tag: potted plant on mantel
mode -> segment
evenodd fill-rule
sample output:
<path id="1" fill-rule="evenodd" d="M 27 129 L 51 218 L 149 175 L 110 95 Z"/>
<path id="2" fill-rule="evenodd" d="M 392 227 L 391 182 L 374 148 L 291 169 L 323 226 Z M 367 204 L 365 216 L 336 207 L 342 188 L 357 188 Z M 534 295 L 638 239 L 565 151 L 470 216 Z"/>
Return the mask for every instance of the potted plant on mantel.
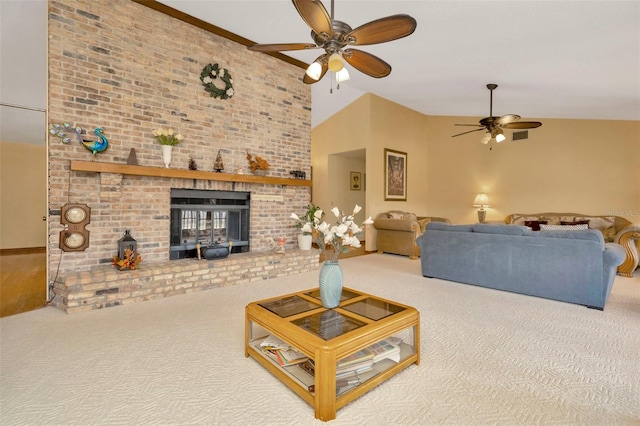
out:
<path id="1" fill-rule="evenodd" d="M 172 156 L 172 150 L 173 146 L 178 144 L 185 138 L 179 133 L 174 133 L 174 130 L 172 128 L 166 129 L 162 128 L 159 128 L 152 131 L 154 137 L 162 147 L 163 162 L 168 169 L 171 162 Z"/>
<path id="2" fill-rule="evenodd" d="M 267 171 L 270 166 L 266 160 L 259 156 L 255 156 L 255 160 L 252 155 L 247 151 L 247 158 L 251 172 L 255 175 L 261 176 L 265 176 Z"/>
<path id="3" fill-rule="evenodd" d="M 311 248 L 313 238 L 312 235 L 313 227 L 316 218 L 319 221 L 324 213 L 319 207 L 313 204 L 309 204 L 304 215 L 299 216 L 293 212 L 290 217 L 296 221 L 294 225 L 299 232 L 298 237 L 298 246 L 300 250 L 310 250 Z"/>

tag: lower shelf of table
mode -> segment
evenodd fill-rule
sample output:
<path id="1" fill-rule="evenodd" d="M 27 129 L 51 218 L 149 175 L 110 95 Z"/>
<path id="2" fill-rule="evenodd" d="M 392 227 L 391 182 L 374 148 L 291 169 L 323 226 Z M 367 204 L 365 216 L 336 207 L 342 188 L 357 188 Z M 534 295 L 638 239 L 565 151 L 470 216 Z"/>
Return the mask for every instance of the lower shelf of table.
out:
<path id="1" fill-rule="evenodd" d="M 398 362 L 388 359 L 381 360 L 373 364 L 373 369 L 359 374 L 360 383 L 343 385 L 345 386 L 336 387 L 336 397 L 339 398 L 353 390 L 362 388 L 363 392 L 358 392 L 361 394 L 387 378 L 395 374 L 396 370 L 400 370 L 415 362 L 417 357 L 413 346 L 405 343 L 400 343 L 400 358 Z M 293 389 L 299 394 L 301 392 L 313 396 L 314 392 L 309 390 L 310 386 L 315 385 L 315 379 L 312 375 L 301 368 L 299 364 L 287 366 L 281 366 L 275 361 L 262 352 L 260 345 L 263 339 L 262 338 L 251 341 L 249 354 L 264 365 L 266 363 L 272 367 L 268 369 L 286 375 L 299 389 Z M 313 401 L 309 403 L 313 406 Z M 338 405 L 341 406 L 338 399 Z"/>

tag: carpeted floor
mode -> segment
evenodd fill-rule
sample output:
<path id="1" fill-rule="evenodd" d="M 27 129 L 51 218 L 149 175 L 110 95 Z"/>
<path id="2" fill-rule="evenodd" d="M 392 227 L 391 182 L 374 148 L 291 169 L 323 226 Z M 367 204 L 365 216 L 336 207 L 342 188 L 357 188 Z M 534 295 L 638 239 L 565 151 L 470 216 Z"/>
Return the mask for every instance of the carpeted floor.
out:
<path id="1" fill-rule="evenodd" d="M 346 286 L 414 306 L 421 312 L 421 364 L 412 366 L 340 410 L 331 425 L 525 425 L 542 424 L 575 425 L 639 425 L 640 417 L 640 275 L 630 278 L 616 277 L 611 298 L 604 312 L 564 303 L 421 277 L 420 263 L 401 256 L 372 254 L 342 260 Z M 0 424 L 5 425 L 183 425 L 302 425 L 323 424 L 313 417 L 313 409 L 251 359 L 244 358 L 244 307 L 248 302 L 317 286 L 317 271 L 308 273 L 69 316 L 50 307 L 0 319 Z"/>

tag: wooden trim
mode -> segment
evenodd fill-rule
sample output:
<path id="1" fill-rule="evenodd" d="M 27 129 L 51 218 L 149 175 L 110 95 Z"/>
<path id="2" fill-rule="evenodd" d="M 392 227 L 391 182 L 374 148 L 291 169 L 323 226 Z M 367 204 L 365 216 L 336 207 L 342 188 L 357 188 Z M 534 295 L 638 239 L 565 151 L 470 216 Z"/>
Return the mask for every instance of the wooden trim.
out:
<path id="1" fill-rule="evenodd" d="M 26 248 L 16 248 L 4 249 L 0 249 L 0 256 L 14 255 L 33 254 L 46 253 L 46 247 L 28 247 Z"/>
<path id="2" fill-rule="evenodd" d="M 312 182 L 309 180 L 237 174 L 222 173 L 194 170 L 129 165 L 112 163 L 87 161 L 70 160 L 70 170 L 75 171 L 103 173 L 101 172 L 129 175 L 173 178 L 194 179 L 218 181 L 237 182 L 277 185 L 300 186 L 312 186 Z"/>
<path id="3" fill-rule="evenodd" d="M 181 21 L 195 26 L 204 30 L 220 36 L 245 46 L 256 44 L 256 42 L 245 38 L 214 25 L 199 19 L 154 0 L 131 0 L 134 2 L 150 8 L 157 11 L 165 14 Z M 278 52 L 264 52 L 268 55 L 306 70 L 309 64 Z"/>

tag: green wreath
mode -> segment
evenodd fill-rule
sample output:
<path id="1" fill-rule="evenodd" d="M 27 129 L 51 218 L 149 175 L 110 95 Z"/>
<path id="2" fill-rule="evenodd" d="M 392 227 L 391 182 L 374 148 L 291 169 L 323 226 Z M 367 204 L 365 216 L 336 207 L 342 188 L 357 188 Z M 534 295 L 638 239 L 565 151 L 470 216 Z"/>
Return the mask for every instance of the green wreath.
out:
<path id="1" fill-rule="evenodd" d="M 217 63 L 215 64 L 209 64 L 203 68 L 200 78 L 201 81 L 205 87 L 205 91 L 209 93 L 211 97 L 225 99 L 231 98 L 234 93 L 233 84 L 233 80 L 227 69 L 219 67 Z M 214 83 L 218 80 L 222 81 L 226 85 L 223 89 L 217 87 Z"/>

